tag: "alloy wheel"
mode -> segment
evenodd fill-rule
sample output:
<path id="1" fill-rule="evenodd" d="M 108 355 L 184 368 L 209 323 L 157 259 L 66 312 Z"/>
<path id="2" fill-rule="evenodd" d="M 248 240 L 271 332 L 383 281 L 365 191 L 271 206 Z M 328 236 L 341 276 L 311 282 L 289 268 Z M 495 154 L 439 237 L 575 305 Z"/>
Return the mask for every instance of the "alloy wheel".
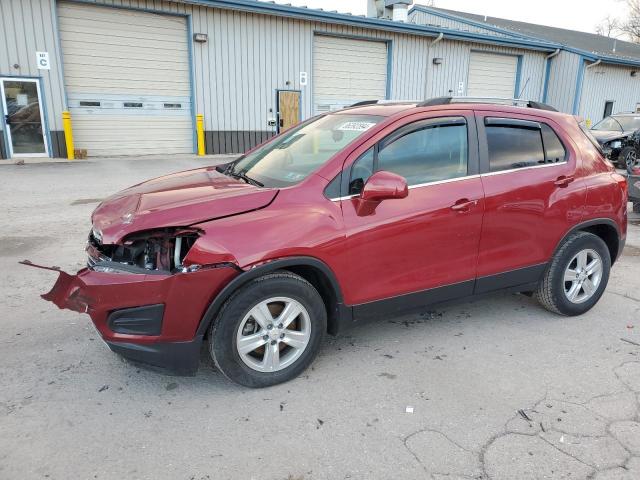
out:
<path id="1" fill-rule="evenodd" d="M 236 335 L 236 347 L 239 355 L 244 364 L 254 370 L 261 372 L 273 372 L 281 370 L 293 364 L 304 352 L 309 342 L 311 335 L 311 323 L 309 314 L 304 306 L 296 300 L 288 297 L 272 297 L 257 304 L 245 315 L 238 328 Z"/>
<path id="2" fill-rule="evenodd" d="M 590 299 L 596 292 L 602 279 L 603 265 L 600 255 L 594 249 L 584 249 L 577 253 L 568 264 L 565 270 L 564 277 L 564 292 L 567 299 L 573 303 L 582 303 Z"/>

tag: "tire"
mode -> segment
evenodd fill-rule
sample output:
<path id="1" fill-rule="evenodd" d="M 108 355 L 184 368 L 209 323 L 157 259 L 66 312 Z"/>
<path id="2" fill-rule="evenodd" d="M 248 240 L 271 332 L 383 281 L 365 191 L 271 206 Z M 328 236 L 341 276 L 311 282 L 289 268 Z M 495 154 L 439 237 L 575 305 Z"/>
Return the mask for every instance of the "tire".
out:
<path id="1" fill-rule="evenodd" d="M 244 285 L 227 300 L 210 328 L 209 341 L 209 351 L 216 366 L 228 379 L 245 386 L 255 388 L 265 387 L 289 381 L 302 373 L 311 363 L 317 354 L 327 325 L 327 316 L 324 302 L 315 288 L 302 277 L 286 271 L 277 271 L 253 280 Z M 241 352 L 242 341 L 246 348 L 256 348 L 247 352 Z M 283 325 L 289 318 L 294 318 L 288 326 Z M 290 315 L 285 315 L 285 308 L 289 308 Z"/>
<path id="2" fill-rule="evenodd" d="M 586 312 L 596 304 L 602 295 L 608 282 L 611 265 L 611 257 L 607 246 L 601 238 L 588 232 L 576 232 L 568 237 L 556 252 L 539 285 L 536 292 L 536 297 L 540 304 L 548 310 L 561 315 L 572 316 L 579 315 Z M 590 263 L 596 258 L 600 259 L 601 270 L 598 278 L 596 273 L 588 275 L 589 270 L 580 267 L 580 261 L 595 270 L 595 264 Z M 586 285 L 590 285 L 591 292 L 587 291 Z M 572 278 L 571 282 L 564 280 L 568 277 Z M 576 296 L 572 301 L 569 296 Z M 586 256 L 577 257 L 579 253 Z M 597 282 L 596 288 L 591 288 Z"/>
<path id="3" fill-rule="evenodd" d="M 627 146 L 623 148 L 620 152 L 618 156 L 617 163 L 619 167 L 624 169 L 629 170 L 637 163 L 637 153 L 634 147 Z"/>

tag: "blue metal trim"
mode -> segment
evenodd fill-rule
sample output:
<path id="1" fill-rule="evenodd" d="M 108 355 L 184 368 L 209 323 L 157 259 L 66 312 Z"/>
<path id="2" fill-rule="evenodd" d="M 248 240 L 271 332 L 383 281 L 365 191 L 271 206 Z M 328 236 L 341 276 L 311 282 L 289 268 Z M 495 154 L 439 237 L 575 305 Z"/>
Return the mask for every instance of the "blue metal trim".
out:
<path id="1" fill-rule="evenodd" d="M 553 58 L 545 58 L 545 67 L 543 85 L 543 90 L 542 95 L 541 102 L 545 103 L 547 101 L 548 89 L 550 79 L 551 65 Z"/>
<path id="2" fill-rule="evenodd" d="M 517 59 L 516 74 L 516 78 L 514 92 L 514 98 L 520 98 L 520 94 L 521 94 L 520 90 L 522 70 L 523 56 L 518 54 Z"/>
<path id="3" fill-rule="evenodd" d="M 10 158 L 9 151 L 8 138 L 7 129 L 3 127 L 5 125 L 4 121 L 4 117 L 5 113 L 3 107 L 3 102 L 0 97 L 0 113 L 1 117 L 0 124 L 2 127 L 2 132 L 4 140 L 4 143 L 6 151 L 0 152 L 0 159 L 3 157 L 8 159 Z M 0 77 L 4 77 L 1 73 Z"/>
<path id="4" fill-rule="evenodd" d="M 394 22 L 390 20 L 355 16 L 351 15 L 279 4 L 275 4 L 253 0 L 185 0 L 186 3 L 233 10 L 282 16 L 307 20 L 311 20 L 379 29 L 387 31 L 429 36 L 434 37 L 443 32 L 446 39 L 465 40 L 472 40 L 487 43 L 512 46 L 518 46 L 524 49 L 531 50 L 553 51 L 561 45 L 532 38 L 520 39 L 513 37 L 509 38 L 492 35 L 487 35 L 444 28 L 398 22 Z"/>
<path id="5" fill-rule="evenodd" d="M 193 153 L 198 153 L 197 133 L 196 104 L 195 79 L 194 51 L 192 16 L 190 14 L 186 16 L 187 28 L 188 44 L 189 66 L 190 88 L 191 111 L 192 121 L 192 135 Z"/>
<path id="6" fill-rule="evenodd" d="M 386 75 L 387 73 L 386 86 L 386 99 L 390 100 L 392 96 L 392 90 L 393 68 L 393 42 L 394 41 L 390 40 L 386 42 L 387 44 L 387 70 Z"/>
<path id="7" fill-rule="evenodd" d="M 437 16 L 443 18 L 456 21 L 488 30 L 517 38 L 525 38 L 529 39 L 533 38 L 537 40 L 537 38 L 492 25 L 487 24 L 475 21 L 467 18 L 441 12 L 422 5 L 415 5 L 410 9 L 409 16 L 412 12 L 417 11 Z"/>
<path id="8" fill-rule="evenodd" d="M 58 55 L 57 55 L 59 74 L 59 80 L 61 84 L 63 93 L 63 111 L 68 109 L 68 97 L 65 83 L 64 68 L 64 56 L 62 46 L 61 36 L 59 26 L 58 12 L 57 5 L 57 0 L 53 6 L 55 37 L 54 42 L 55 40 Z"/>
<path id="9" fill-rule="evenodd" d="M 577 115 L 578 114 L 584 75 L 586 63 L 586 59 L 583 55 L 580 58 L 580 63 L 577 77 L 576 86 L 573 103 L 572 110 L 572 114 Z"/>

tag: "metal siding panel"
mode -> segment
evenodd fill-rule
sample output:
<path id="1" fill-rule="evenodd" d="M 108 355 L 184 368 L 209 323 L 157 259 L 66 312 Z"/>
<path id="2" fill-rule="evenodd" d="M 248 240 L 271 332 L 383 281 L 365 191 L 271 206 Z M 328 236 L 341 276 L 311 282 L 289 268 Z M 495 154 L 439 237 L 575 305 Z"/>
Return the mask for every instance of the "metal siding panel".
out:
<path id="1" fill-rule="evenodd" d="M 562 52 L 551 60 L 547 99 L 547 103 L 564 112 L 571 113 L 574 98 L 580 60 L 580 56 L 566 51 L 560 51 Z"/>
<path id="2" fill-rule="evenodd" d="M 413 10 L 409 16 L 409 23 L 424 25 L 434 25 L 452 29 L 479 33 L 501 37 L 511 37 L 511 35 L 500 33 L 493 30 L 471 25 L 465 22 L 443 17 L 422 11 Z"/>
<path id="3" fill-rule="evenodd" d="M 614 101 L 613 113 L 635 111 L 637 105 L 640 101 L 640 76 L 631 77 L 631 71 L 638 71 L 633 68 L 601 64 L 585 70 L 580 104 L 579 115 L 593 123 L 600 121 L 603 117 L 605 101 Z"/>

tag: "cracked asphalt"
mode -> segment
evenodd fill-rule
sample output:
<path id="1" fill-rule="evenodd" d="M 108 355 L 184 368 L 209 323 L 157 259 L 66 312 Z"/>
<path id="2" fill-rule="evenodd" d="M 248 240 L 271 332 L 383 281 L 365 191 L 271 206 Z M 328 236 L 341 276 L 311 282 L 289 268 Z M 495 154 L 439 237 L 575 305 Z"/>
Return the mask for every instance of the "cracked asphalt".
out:
<path id="1" fill-rule="evenodd" d="M 498 294 L 481 300 L 436 306 L 415 315 L 364 325 L 338 338 L 327 337 L 317 360 L 302 377 L 281 386 L 255 391 L 236 386 L 217 373 L 203 351 L 201 368 L 195 377 L 171 377 L 141 369 L 118 358 L 103 345 L 86 316 L 57 309 L 39 298 L 54 282 L 55 274 L 16 264 L 24 258 L 74 271 L 82 266 L 90 213 L 100 199 L 123 187 L 160 174 L 201 165 L 203 160 L 187 156 L 172 158 L 113 159 L 88 162 L 1 166 L 2 230 L 0 234 L 0 312 L 0 479 L 251 479 L 272 480 L 355 479 L 560 479 L 635 480 L 640 478 L 640 218 L 632 216 L 626 250 L 613 269 L 609 285 L 599 304 L 584 317 L 562 318 L 546 311 L 525 295 Z"/>

